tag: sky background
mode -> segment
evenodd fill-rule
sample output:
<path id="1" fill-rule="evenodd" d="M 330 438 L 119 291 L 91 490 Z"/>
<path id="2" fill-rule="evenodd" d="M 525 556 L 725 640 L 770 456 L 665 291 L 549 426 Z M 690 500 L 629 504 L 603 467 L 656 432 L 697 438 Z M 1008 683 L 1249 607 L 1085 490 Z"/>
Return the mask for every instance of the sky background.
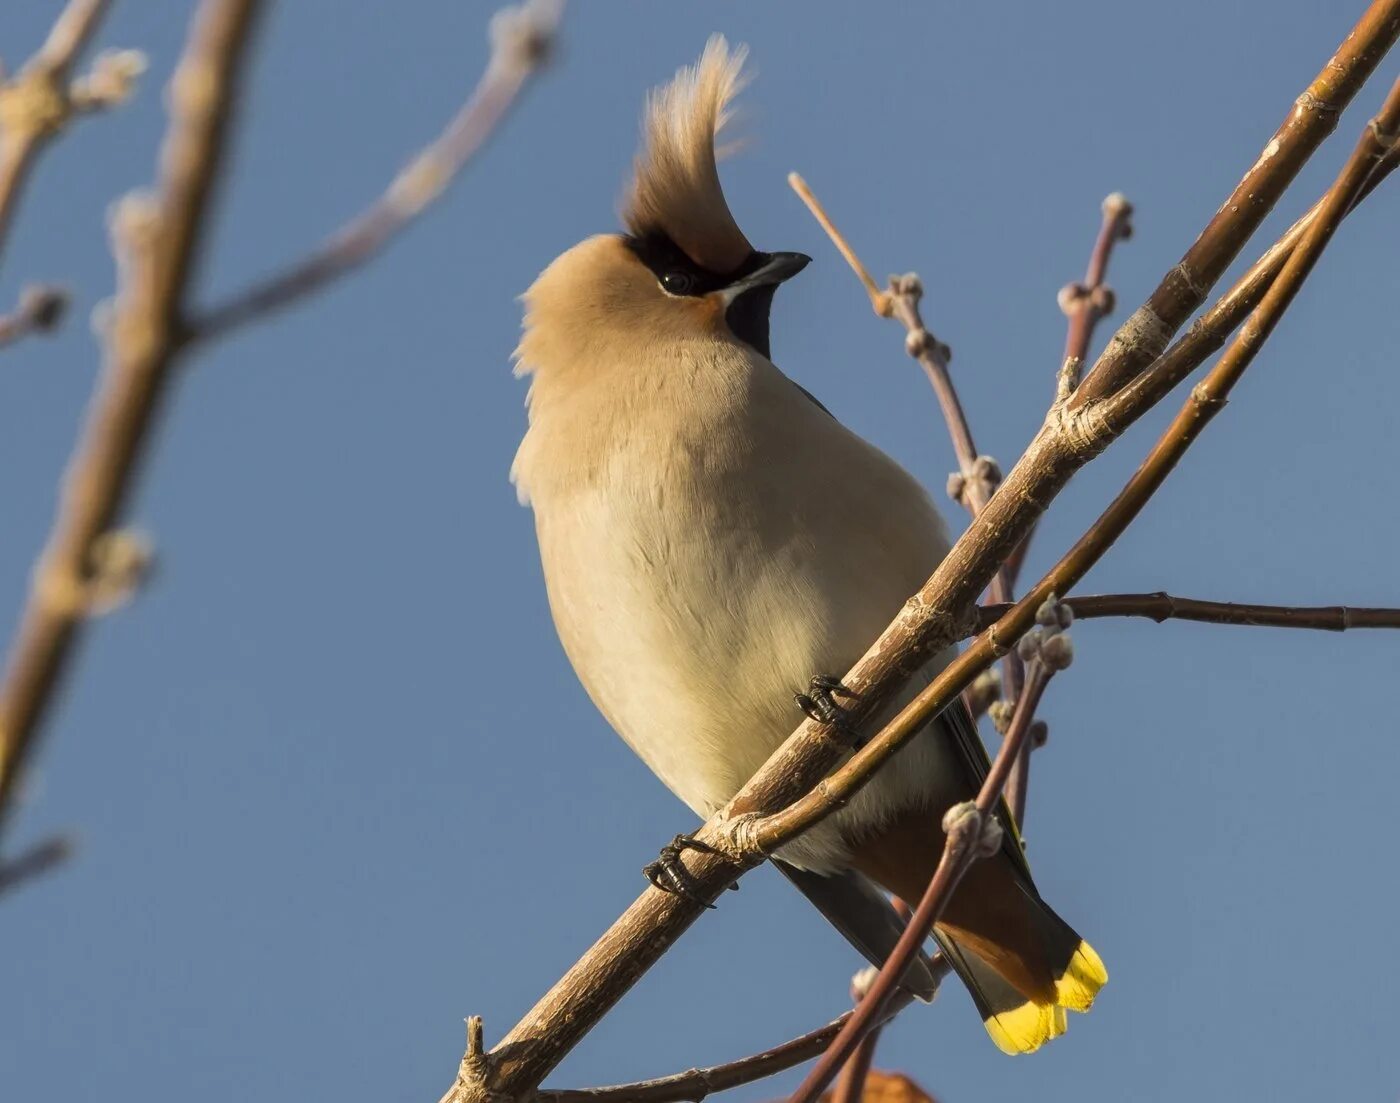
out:
<path id="1" fill-rule="evenodd" d="M 940 492 L 954 461 L 925 382 L 783 179 L 800 169 L 876 274 L 917 269 L 982 449 L 1010 464 L 1042 420 L 1064 336 L 1055 290 L 1082 273 L 1105 193 L 1122 189 L 1137 206 L 1137 232 L 1110 272 L 1125 315 L 1180 256 L 1365 5 L 1301 0 L 959 4 L 574 4 L 557 61 L 451 193 L 379 261 L 306 304 L 197 355 L 173 397 L 130 517 L 158 541 L 160 571 L 136 603 L 94 626 L 49 731 L 11 846 L 70 830 L 82 848 L 67 868 L 0 899 L 0 1092 L 14 1101 L 436 1100 L 455 1072 L 467 1013 L 496 1041 L 643 887 L 639 868 L 693 818 L 612 735 L 578 686 L 553 635 L 528 515 L 506 477 L 524 422 L 524 386 L 509 371 L 522 291 L 553 257 L 588 234 L 613 230 L 644 92 L 696 57 L 713 30 L 750 44 L 757 79 L 743 100 L 750 149 L 723 169 L 731 207 L 757 247 L 810 252 L 817 262 L 777 296 L 774 359 L 846 421 Z M 1400 638 L 1103 620 L 1076 627 L 1077 664 L 1046 697 L 1052 742 L 1035 760 L 1026 835 L 1042 892 L 1101 951 L 1112 977 L 1093 1013 L 1038 1055 L 1010 1061 L 993 1049 L 958 984 L 885 1031 L 878 1062 L 913 1074 L 943 1101 L 1397 1098 L 1394 986 L 1400 971 L 1392 804 L 1400 747 L 1392 708 Z M 1389 183 L 1349 222 L 1234 399 L 1082 591 L 1154 590 L 1251 602 L 1396 604 L 1400 186 Z M 305 0 L 279 5 L 262 33 L 198 298 L 209 302 L 302 252 L 362 206 L 457 106 L 484 64 L 489 4 L 423 0 L 394 6 Z M 0 271 L 0 303 L 33 278 L 68 283 L 77 305 L 62 334 L 0 352 L 0 625 L 13 623 L 99 359 L 86 317 L 114 286 L 103 218 L 112 199 L 151 180 L 165 84 L 184 34 L 183 5 L 118 0 L 100 43 L 148 50 L 153 68 L 128 109 L 78 125 L 42 159 Z M 855 954 L 767 869 L 722 900 L 549 1078 L 554 1087 L 612 1083 L 732 1059 L 814 1027 L 844 1010 Z M 1096 516 L 1156 437 L 1175 401 L 1077 478 L 1038 532 L 1026 574 L 1036 578 Z M 1249 252 L 1251 257 L 1326 187 L 1398 68 L 1391 58 Z M 0 54 L 13 65 L 41 40 L 58 0 L 8 0 L 0 14 Z M 734 1094 L 769 1100 L 796 1082 L 794 1074 Z"/>

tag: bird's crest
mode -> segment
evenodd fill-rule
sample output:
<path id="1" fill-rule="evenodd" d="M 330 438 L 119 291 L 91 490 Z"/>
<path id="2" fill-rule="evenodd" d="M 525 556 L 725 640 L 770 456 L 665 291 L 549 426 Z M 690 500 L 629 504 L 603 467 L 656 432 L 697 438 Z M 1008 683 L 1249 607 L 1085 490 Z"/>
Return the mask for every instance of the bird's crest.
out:
<path id="1" fill-rule="evenodd" d="M 716 139 L 730 117 L 731 102 L 747 81 L 742 67 L 748 50 L 741 46 L 731 51 L 723 35 L 712 35 L 696 67 L 683 67 L 669 84 L 654 90 L 648 98 L 644 121 L 644 141 L 622 211 L 625 224 L 635 236 L 663 233 L 696 264 L 723 275 L 737 268 L 751 255 L 753 249 L 737 225 L 725 200 L 718 176 Z"/>

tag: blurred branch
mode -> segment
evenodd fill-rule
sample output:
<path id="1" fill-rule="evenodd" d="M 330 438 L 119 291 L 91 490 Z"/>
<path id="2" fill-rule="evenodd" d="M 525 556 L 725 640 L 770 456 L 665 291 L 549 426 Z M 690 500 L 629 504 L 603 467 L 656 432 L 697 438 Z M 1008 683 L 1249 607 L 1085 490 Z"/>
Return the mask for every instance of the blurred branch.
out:
<path id="1" fill-rule="evenodd" d="M 825 1050 L 853 1013 L 848 1012 L 829 1023 L 776 1047 L 729 1063 L 691 1070 L 651 1080 L 599 1088 L 568 1090 L 541 1089 L 536 1095 L 537 1103 L 698 1103 L 712 1093 L 724 1091 L 763 1079 L 815 1058 Z M 887 1022 L 908 1004 L 912 997 L 899 992 L 886 1009 L 882 1022 Z"/>
<path id="2" fill-rule="evenodd" d="M 46 334 L 57 328 L 66 312 L 69 300 L 68 294 L 63 289 L 47 285 L 32 285 L 23 290 L 16 308 L 8 314 L 0 315 L 0 348 L 13 343 L 32 333 Z"/>
<path id="3" fill-rule="evenodd" d="M 0 685 L 0 828 L 11 809 L 18 779 L 90 611 L 134 578 L 127 571 L 135 541 L 111 530 L 129 494 L 176 357 L 176 339 L 190 276 L 201 246 L 238 91 L 238 80 L 259 6 L 258 0 L 202 0 L 169 91 L 171 117 L 160 155 L 160 179 L 154 196 L 126 196 L 113 219 L 121 281 L 105 361 L 89 416 L 66 475 L 53 531 L 36 567 L 31 589 Z"/>
<path id="4" fill-rule="evenodd" d="M 0 254 L 24 185 L 41 149 L 62 130 L 75 114 L 112 106 L 125 100 L 144 65 L 143 56 L 130 50 L 100 55 L 90 74 L 69 85 L 75 59 L 95 33 L 111 0 L 69 0 L 53 25 L 43 46 L 9 79 L 0 84 Z"/>
<path id="5" fill-rule="evenodd" d="M 234 328 L 285 307 L 351 271 L 376 255 L 438 198 L 493 133 L 529 78 L 549 59 L 565 0 L 527 0 L 518 7 L 499 11 L 491 24 L 491 58 L 475 89 L 439 137 L 419 154 L 397 175 L 380 198 L 329 237 L 308 256 L 190 319 L 182 338 L 186 342 L 220 337 Z"/>
<path id="6" fill-rule="evenodd" d="M 253 0 L 203 0 L 171 87 L 172 117 L 161 155 L 161 180 L 155 196 L 128 195 L 112 218 L 120 284 L 102 379 L 63 489 L 53 533 L 35 571 L 33 585 L 0 685 L 0 831 L 11 808 L 16 785 L 85 621 L 131 592 L 148 557 L 141 539 L 111 530 L 130 491 L 175 364 L 193 336 L 208 336 L 298 298 L 365 261 L 432 199 L 481 145 L 529 75 L 545 57 L 561 4 L 548 0 L 528 0 L 521 8 L 502 11 L 493 24 L 493 57 L 475 94 L 442 136 L 400 174 L 383 198 L 309 259 L 191 324 L 187 301 L 189 277 L 197 257 L 237 95 L 238 72 L 260 4 Z M 75 103 L 92 104 L 111 94 L 131 67 L 118 56 L 73 86 Z M 90 15 L 102 9 L 101 3 L 72 6 Z M 61 41 L 71 43 L 76 32 L 69 24 Z"/>
<path id="7" fill-rule="evenodd" d="M 73 840 L 66 836 L 56 836 L 42 841 L 0 866 L 0 895 L 23 883 L 45 874 L 71 858 L 74 851 Z"/>
<path id="8" fill-rule="evenodd" d="M 1178 597 L 1160 591 L 1151 593 L 1135 593 L 1070 597 L 1062 600 L 1078 620 L 1114 617 L 1141 617 L 1161 623 L 1170 619 L 1226 625 L 1308 629 L 1340 632 L 1352 629 L 1400 629 L 1400 608 L 1332 606 L 1284 606 L 1220 602 Z M 978 632 L 995 623 L 1011 609 L 1009 604 L 983 605 L 979 611 Z"/>
<path id="9" fill-rule="evenodd" d="M 876 736 L 835 773 L 827 774 L 850 746 L 837 725 L 806 719 L 729 803 L 701 827 L 696 837 L 722 853 L 686 853 L 685 862 L 694 897 L 679 897 L 648 888 L 488 1054 L 470 1065 L 465 1059 L 444 1099 L 459 1103 L 484 1103 L 495 1096 L 522 1097 L 529 1093 L 734 880 L 761 861 L 770 848 L 804 829 L 858 789 L 883 762 L 1028 629 L 1047 595 L 1069 591 L 1137 513 L 1208 419 L 1228 382 L 1213 373 L 1215 384 L 1193 397 L 1171 431 L 1097 524 L 1033 590 L 959 655 Z M 976 616 L 975 603 L 1007 556 L 1070 478 L 1153 405 L 1149 400 L 1134 403 L 1113 423 L 1103 418 L 1098 403 L 1083 402 L 1073 409 L 1058 397 L 1042 428 L 988 504 L 863 658 L 840 680 L 855 696 L 841 727 L 857 727 L 890 702 L 908 676 L 960 636 Z M 1400 32 L 1400 0 L 1376 0 L 1316 79 L 1296 112 L 1299 116 L 1332 115 L 1344 108 Z M 1331 191 L 1322 211 L 1279 271 L 1228 356 L 1237 370 L 1246 364 L 1295 292 L 1337 222 L 1336 198 L 1350 202 L 1351 180 Z M 1144 307 L 1122 326 L 1104 356 L 1137 370 L 1161 350 L 1185 316 L 1178 310 L 1144 316 Z M 1192 286 L 1202 299 L 1263 214 L 1253 200 L 1230 222 L 1212 221 L 1209 248 L 1191 250 L 1202 263 L 1191 271 Z M 1301 126 L 1291 135 L 1288 158 L 1261 157 L 1266 167 L 1279 160 L 1281 178 L 1259 183 L 1271 203 L 1330 126 Z M 1181 277 L 1170 273 L 1164 282 L 1175 288 Z"/>

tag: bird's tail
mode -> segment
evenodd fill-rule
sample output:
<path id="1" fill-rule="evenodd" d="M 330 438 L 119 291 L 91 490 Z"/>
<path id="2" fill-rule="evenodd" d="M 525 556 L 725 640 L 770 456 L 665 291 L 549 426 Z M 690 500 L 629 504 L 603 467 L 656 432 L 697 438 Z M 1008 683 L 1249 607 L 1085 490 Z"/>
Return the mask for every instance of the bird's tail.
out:
<path id="1" fill-rule="evenodd" d="M 969 991 L 990 1037 L 1003 1052 L 1016 1054 L 1032 1052 L 1066 1031 L 1066 1011 L 1087 1012 L 1107 978 L 1107 971 L 1095 950 L 1031 890 L 1025 893 L 1025 914 L 1038 938 L 1039 952 L 1035 954 L 1039 982 L 1027 983 L 1019 962 L 1011 960 L 1004 945 L 998 945 L 965 929 L 939 924 L 933 933 L 952 966 Z"/>
<path id="2" fill-rule="evenodd" d="M 1066 1010 L 1087 1011 L 1108 976 L 1099 955 L 1039 897 L 1015 837 L 1008 833 L 1000 852 L 971 864 L 947 904 L 934 932 L 951 965 L 970 991 L 992 1040 L 1006 1053 L 1028 1053 L 1066 1031 Z M 899 817 L 852 849 L 852 865 L 890 892 L 909 902 L 920 900 L 935 870 L 944 843 L 940 824 L 931 809 L 921 809 Z"/>

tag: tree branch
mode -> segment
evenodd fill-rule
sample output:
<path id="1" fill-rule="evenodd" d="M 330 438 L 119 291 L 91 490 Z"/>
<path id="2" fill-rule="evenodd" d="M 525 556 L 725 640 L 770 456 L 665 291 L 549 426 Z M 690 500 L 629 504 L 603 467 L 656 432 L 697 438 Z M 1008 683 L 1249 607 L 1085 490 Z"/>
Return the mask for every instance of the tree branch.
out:
<path id="1" fill-rule="evenodd" d="M 145 63 L 138 54 L 127 52 L 111 55 L 100 72 L 105 78 L 112 58 L 121 58 L 126 82 L 99 80 L 97 86 L 108 95 L 96 96 L 91 78 L 72 89 L 68 82 L 76 58 L 95 33 L 111 0 L 69 0 L 39 50 L 20 68 L 15 77 L 0 84 L 0 250 L 1 254 L 25 182 L 43 146 L 61 131 L 74 113 L 120 102 L 130 90 L 130 81 Z"/>
<path id="2" fill-rule="evenodd" d="M 1298 99 L 1261 154 L 1182 259 L 1167 274 L 1147 302 L 1125 323 L 1073 398 L 1070 408 L 1077 409 L 1116 392 L 1163 351 L 1172 333 L 1196 310 L 1315 150 L 1335 127 L 1341 113 L 1400 33 L 1400 11 L 1394 3 L 1374 2 L 1323 69 Z"/>
<path id="3" fill-rule="evenodd" d="M 501 10 L 491 24 L 492 51 L 486 69 L 472 93 L 439 137 L 410 161 L 375 202 L 336 231 L 306 257 L 190 319 L 182 340 L 189 342 L 220 337 L 230 330 L 288 306 L 351 271 L 376 255 L 437 199 L 486 142 L 530 78 L 549 58 L 565 0 L 526 0 L 519 7 Z"/>
<path id="4" fill-rule="evenodd" d="M 73 840 L 66 836 L 56 836 L 42 841 L 0 866 L 0 895 L 23 883 L 44 875 L 71 858 L 74 850 Z"/>
<path id="5" fill-rule="evenodd" d="M 1380 607 L 1318 606 L 1310 607 L 1230 603 L 1179 597 L 1159 591 L 1150 593 L 1131 593 L 1063 598 L 1078 620 L 1114 617 L 1141 617 L 1160 623 L 1171 619 L 1226 625 L 1308 629 L 1340 632 L 1352 629 L 1400 629 L 1400 609 Z M 981 606 L 977 631 L 981 631 L 995 623 L 1011 609 L 1010 603 Z"/>
<path id="6" fill-rule="evenodd" d="M 13 343 L 30 334 L 46 334 L 56 329 L 61 322 L 69 302 L 68 294 L 60 288 L 47 285 L 34 285 L 25 288 L 15 309 L 8 314 L 0 315 L 0 348 Z"/>
<path id="7" fill-rule="evenodd" d="M 35 570 L 31 589 L 0 685 L 0 828 L 11 807 L 18 777 L 34 746 L 36 733 L 93 606 L 118 581 L 108 554 L 124 544 L 110 532 L 129 493 L 175 359 L 176 339 L 190 275 L 198 255 L 237 96 L 238 80 L 259 5 L 256 0 L 202 0 L 170 90 L 171 119 L 161 152 L 159 188 L 153 197 L 127 197 L 114 219 L 122 278 L 105 363 L 89 416 L 66 476 L 52 534 Z"/>
<path id="8" fill-rule="evenodd" d="M 541 1089 L 536 1096 L 538 1103 L 698 1103 L 712 1093 L 724 1091 L 766 1078 L 815 1058 L 825 1050 L 853 1013 L 847 1012 L 831 1022 L 781 1045 L 729 1063 L 691 1070 L 651 1080 L 599 1088 L 568 1090 Z M 898 993 L 885 1010 L 881 1023 L 888 1022 L 912 1000 L 906 993 Z"/>

